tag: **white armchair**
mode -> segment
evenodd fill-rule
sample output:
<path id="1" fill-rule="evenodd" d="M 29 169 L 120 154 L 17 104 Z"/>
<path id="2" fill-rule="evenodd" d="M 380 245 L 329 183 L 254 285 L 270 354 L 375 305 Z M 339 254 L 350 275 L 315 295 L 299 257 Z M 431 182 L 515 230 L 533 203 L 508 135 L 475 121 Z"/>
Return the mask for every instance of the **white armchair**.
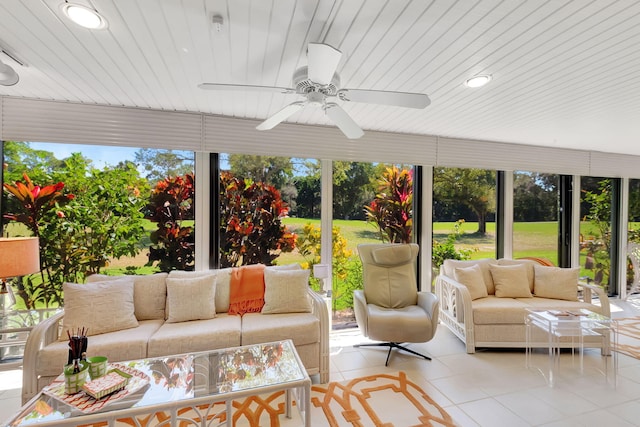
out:
<path id="1" fill-rule="evenodd" d="M 439 301 L 435 294 L 428 292 L 418 292 L 415 261 L 420 247 L 416 244 L 360 244 L 358 250 L 363 266 L 363 290 L 354 291 L 354 306 L 357 323 L 363 335 L 381 343 L 355 345 L 358 346 L 378 346 L 389 347 L 385 367 L 388 363 L 391 352 L 394 348 L 431 360 L 430 357 L 404 347 L 401 343 L 427 342 L 433 338 L 438 323 Z"/>

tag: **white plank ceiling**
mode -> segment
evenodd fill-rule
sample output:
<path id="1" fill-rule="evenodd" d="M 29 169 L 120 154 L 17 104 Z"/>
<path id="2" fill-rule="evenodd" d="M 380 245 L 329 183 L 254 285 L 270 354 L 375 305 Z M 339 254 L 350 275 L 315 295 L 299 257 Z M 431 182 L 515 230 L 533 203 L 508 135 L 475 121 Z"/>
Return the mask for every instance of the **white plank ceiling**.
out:
<path id="1" fill-rule="evenodd" d="M 274 93 L 201 91 L 196 85 L 207 82 L 290 87 L 293 70 L 306 64 L 306 47 L 309 42 L 325 42 L 344 52 L 338 69 L 343 87 L 427 93 L 433 102 L 424 111 L 365 104 L 342 105 L 363 129 L 550 146 L 640 155 L 640 2 L 633 0 L 547 0 L 389 0 L 73 0 L 96 9 L 108 19 L 108 29 L 93 32 L 69 22 L 60 11 L 63 0 L 0 0 L 0 46 L 26 64 L 22 67 L 3 54 L 0 58 L 19 72 L 20 82 L 13 87 L 0 86 L 0 95 L 179 111 L 191 111 L 255 119 L 264 119 L 298 97 Z M 293 123 L 331 125 L 320 109 L 309 106 L 288 119 Z M 480 73 L 492 74 L 491 84 L 477 90 L 464 87 L 463 80 Z M 218 33 L 210 19 L 216 13 L 225 19 Z"/>

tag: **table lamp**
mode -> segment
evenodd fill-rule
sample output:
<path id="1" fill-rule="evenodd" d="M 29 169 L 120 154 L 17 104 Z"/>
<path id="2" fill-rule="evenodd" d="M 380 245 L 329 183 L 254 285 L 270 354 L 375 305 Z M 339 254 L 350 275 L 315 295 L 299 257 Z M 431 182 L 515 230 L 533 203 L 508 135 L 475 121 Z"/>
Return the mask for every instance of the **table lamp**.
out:
<path id="1" fill-rule="evenodd" d="M 9 238 L 0 238 L 0 308 L 4 311 L 8 306 L 12 306 L 15 302 L 15 298 L 7 279 L 30 274 L 40 271 L 39 240 L 37 237 L 11 237 Z M 7 300 L 10 302 L 7 307 Z"/>

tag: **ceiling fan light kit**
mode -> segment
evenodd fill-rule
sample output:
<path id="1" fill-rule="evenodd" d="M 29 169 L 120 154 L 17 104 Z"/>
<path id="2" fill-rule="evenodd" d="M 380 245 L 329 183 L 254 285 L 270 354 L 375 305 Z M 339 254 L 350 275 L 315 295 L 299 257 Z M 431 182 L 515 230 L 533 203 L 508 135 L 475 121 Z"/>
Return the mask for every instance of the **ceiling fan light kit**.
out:
<path id="1" fill-rule="evenodd" d="M 18 83 L 19 79 L 19 76 L 15 70 L 10 66 L 0 61 L 0 85 L 7 86 L 12 86 Z"/>
<path id="2" fill-rule="evenodd" d="M 286 106 L 265 120 L 257 126 L 258 131 L 271 129 L 290 117 L 308 104 L 321 107 L 330 120 L 340 129 L 347 138 L 354 139 L 361 138 L 365 134 L 360 127 L 342 107 L 329 99 L 336 98 L 345 102 L 359 102 L 420 109 L 426 108 L 431 102 L 426 94 L 414 93 L 340 88 L 340 76 L 336 71 L 342 55 L 340 51 L 329 45 L 320 43 L 310 43 L 307 50 L 308 65 L 298 68 L 294 73 L 292 81 L 294 88 L 287 88 L 264 86 L 223 84 L 215 83 L 202 83 L 197 87 L 207 90 L 261 91 L 285 94 L 298 94 L 306 99 L 294 102 Z"/>

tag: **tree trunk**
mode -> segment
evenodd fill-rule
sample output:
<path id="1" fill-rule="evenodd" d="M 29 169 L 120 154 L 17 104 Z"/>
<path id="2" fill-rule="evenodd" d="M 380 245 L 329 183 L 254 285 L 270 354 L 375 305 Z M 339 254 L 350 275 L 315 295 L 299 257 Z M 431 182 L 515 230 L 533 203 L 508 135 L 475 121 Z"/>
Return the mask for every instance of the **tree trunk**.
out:
<path id="1" fill-rule="evenodd" d="M 486 233 L 486 216 L 487 215 L 478 213 L 478 228 L 477 233 L 480 234 L 485 235 Z"/>

